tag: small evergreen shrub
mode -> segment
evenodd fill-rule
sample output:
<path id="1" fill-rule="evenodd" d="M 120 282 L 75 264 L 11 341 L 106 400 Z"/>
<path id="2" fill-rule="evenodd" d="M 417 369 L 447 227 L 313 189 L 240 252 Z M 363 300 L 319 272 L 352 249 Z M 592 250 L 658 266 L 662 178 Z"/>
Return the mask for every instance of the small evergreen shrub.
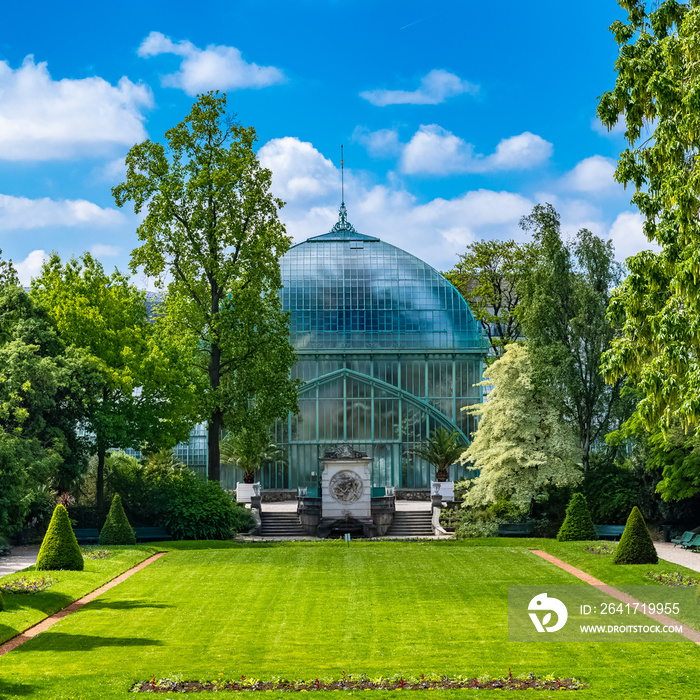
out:
<path id="1" fill-rule="evenodd" d="M 615 564 L 658 564 L 658 556 L 640 509 L 635 505 L 627 521 L 625 529 L 617 548 L 613 562 Z"/>
<path id="2" fill-rule="evenodd" d="M 596 534 L 594 525 L 592 521 L 585 496 L 579 492 L 572 495 L 567 507 L 565 519 L 557 535 L 557 541 L 587 541 L 596 539 Z"/>
<path id="3" fill-rule="evenodd" d="M 3 611 L 4 609 L 4 605 L 3 601 L 2 592 L 0 592 L 0 611 Z"/>
<path id="4" fill-rule="evenodd" d="M 36 565 L 36 570 L 70 570 L 81 571 L 84 567 L 83 556 L 72 528 L 66 508 L 59 503 L 55 508 L 45 536 L 40 549 Z"/>
<path id="5" fill-rule="evenodd" d="M 134 531 L 131 526 L 124 511 L 120 495 L 116 494 L 113 498 L 109 513 L 108 514 L 99 536 L 99 545 L 132 545 L 136 543 Z"/>

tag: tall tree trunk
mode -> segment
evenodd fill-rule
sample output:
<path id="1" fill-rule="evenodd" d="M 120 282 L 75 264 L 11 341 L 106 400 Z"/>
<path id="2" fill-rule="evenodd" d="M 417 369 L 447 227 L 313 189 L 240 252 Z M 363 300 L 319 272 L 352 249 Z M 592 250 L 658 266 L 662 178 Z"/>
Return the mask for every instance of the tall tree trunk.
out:
<path id="1" fill-rule="evenodd" d="M 104 517 L 104 472 L 106 449 L 102 441 L 98 440 L 97 457 L 96 500 L 98 516 L 101 523 Z"/>
<path id="2" fill-rule="evenodd" d="M 208 477 L 210 481 L 220 482 L 220 451 L 219 444 L 221 433 L 223 426 L 223 416 L 221 410 L 216 408 L 207 424 L 208 434 Z"/>
<path id="3" fill-rule="evenodd" d="M 212 413 L 208 422 L 208 478 L 212 481 L 220 482 L 220 452 L 219 443 L 223 426 L 223 413 L 218 405 Z M 211 345 L 209 369 L 209 374 L 210 386 L 214 394 L 219 387 L 221 374 L 221 349 L 218 343 L 213 342 Z"/>

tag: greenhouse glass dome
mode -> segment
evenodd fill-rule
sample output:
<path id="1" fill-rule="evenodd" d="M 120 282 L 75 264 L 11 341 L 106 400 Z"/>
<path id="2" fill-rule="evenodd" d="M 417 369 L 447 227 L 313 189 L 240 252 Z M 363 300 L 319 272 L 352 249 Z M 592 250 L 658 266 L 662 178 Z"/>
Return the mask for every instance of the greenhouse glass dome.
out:
<path id="1" fill-rule="evenodd" d="M 481 371 L 487 347 L 466 301 L 440 273 L 414 256 L 375 237 L 358 233 L 348 221 L 345 206 L 341 203 L 339 220 L 329 233 L 316 236 L 292 247 L 281 260 L 283 306 L 291 315 L 291 340 L 299 357 L 292 374 L 303 381 L 299 399 L 300 412 L 276 424 L 276 441 L 286 449 L 287 461 L 266 466 L 261 472 L 262 489 L 281 490 L 319 486 L 319 460 L 330 446 L 344 441 L 372 457 L 373 485 L 425 490 L 433 476 L 430 467 L 409 452 L 437 427 L 460 430 L 466 441 L 475 428 L 474 418 L 459 409 L 481 401 Z"/>

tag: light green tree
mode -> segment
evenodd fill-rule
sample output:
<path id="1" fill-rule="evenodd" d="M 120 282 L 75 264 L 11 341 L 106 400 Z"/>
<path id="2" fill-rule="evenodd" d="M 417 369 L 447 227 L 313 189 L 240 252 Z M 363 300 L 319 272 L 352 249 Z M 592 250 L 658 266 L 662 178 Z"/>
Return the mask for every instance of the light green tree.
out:
<path id="1" fill-rule="evenodd" d="M 581 480 L 581 450 L 576 436 L 569 423 L 564 420 L 551 390 L 547 386 L 536 389 L 532 381 L 532 369 L 528 350 L 523 344 L 511 344 L 506 348 L 504 356 L 495 362 L 485 371 L 482 386 L 494 386 L 484 403 L 463 409 L 480 416 L 479 426 L 473 437 L 472 443 L 462 455 L 461 461 L 480 471 L 465 499 L 469 506 L 481 506 L 507 499 L 519 507 L 526 507 L 532 498 L 552 486 L 573 486 Z"/>
<path id="2" fill-rule="evenodd" d="M 101 264 L 88 253 L 64 263 L 55 252 L 43 266 L 41 275 L 32 281 L 31 296 L 47 310 L 63 341 L 82 349 L 99 376 L 85 400 L 85 426 L 94 437 L 93 447 L 97 457 L 96 499 L 99 512 L 104 511 L 104 463 L 108 449 L 172 446 L 185 439 L 197 417 L 195 399 L 197 391 L 191 366 L 191 357 L 182 353 L 177 337 L 166 331 L 161 317 L 149 318 L 145 295 L 116 270 L 110 275 L 106 274 Z"/>
<path id="3" fill-rule="evenodd" d="M 700 255 L 700 168 L 700 59 L 700 7 L 697 2 L 663 1 L 654 12 L 647 12 L 648 4 L 639 0 L 624 0 L 619 3 L 629 13 L 626 21 L 615 21 L 610 28 L 619 46 L 616 86 L 600 98 L 598 116 L 609 129 L 622 121 L 629 146 L 620 156 L 615 176 L 618 181 L 635 189 L 632 201 L 644 217 L 644 234 L 662 248 L 659 252 L 644 251 L 626 260 L 629 274 L 612 296 L 609 318 L 622 330 L 602 360 L 608 380 L 614 382 L 627 373 L 642 394 L 637 411 L 645 427 L 664 430 L 678 420 L 684 428 L 700 421 Z"/>
<path id="4" fill-rule="evenodd" d="M 295 355 L 289 343 L 289 321 L 281 306 L 279 260 L 291 244 L 277 213 L 283 202 L 270 195 L 271 172 L 261 167 L 252 148 L 257 136 L 252 128 L 243 128 L 226 115 L 226 95 L 210 93 L 200 96 L 185 120 L 165 133 L 167 145 L 146 141 L 133 147 L 127 156 L 127 180 L 112 190 L 118 207 L 132 201 L 136 213 L 146 212 L 137 232 L 142 245 L 132 252 L 131 269 L 141 269 L 167 287 L 165 315 L 173 330 L 189 341 L 195 363 L 203 380 L 200 407 L 208 426 L 209 479 L 220 480 L 219 444 L 224 426 L 236 433 L 244 429 L 258 431 L 297 408 L 297 384 L 289 378 Z"/>

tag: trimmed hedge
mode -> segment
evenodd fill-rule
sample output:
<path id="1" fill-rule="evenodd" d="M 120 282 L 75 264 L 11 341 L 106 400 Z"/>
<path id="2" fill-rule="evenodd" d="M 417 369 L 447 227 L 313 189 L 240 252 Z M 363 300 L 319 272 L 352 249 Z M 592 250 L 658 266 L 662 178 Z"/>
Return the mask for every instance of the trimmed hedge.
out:
<path id="1" fill-rule="evenodd" d="M 574 493 L 569 502 L 567 507 L 565 519 L 557 535 L 557 541 L 585 541 L 594 540 L 597 538 L 594 525 L 592 521 L 585 496 L 580 493 Z"/>
<path id="2" fill-rule="evenodd" d="M 3 611 L 4 609 L 4 605 L 3 600 L 2 593 L 0 590 L 0 611 Z"/>
<path id="3" fill-rule="evenodd" d="M 132 545 L 136 543 L 134 531 L 131 526 L 124 511 L 120 495 L 115 493 L 108 515 L 99 536 L 99 545 Z"/>
<path id="4" fill-rule="evenodd" d="M 63 505 L 59 504 L 55 508 L 45 536 L 40 549 L 36 565 L 36 570 L 67 570 L 82 571 L 84 567 L 84 560 L 76 538 L 66 509 Z"/>
<path id="5" fill-rule="evenodd" d="M 625 530 L 616 549 L 613 564 L 658 564 L 658 556 L 652 540 L 641 512 L 635 505 L 627 521 Z"/>

